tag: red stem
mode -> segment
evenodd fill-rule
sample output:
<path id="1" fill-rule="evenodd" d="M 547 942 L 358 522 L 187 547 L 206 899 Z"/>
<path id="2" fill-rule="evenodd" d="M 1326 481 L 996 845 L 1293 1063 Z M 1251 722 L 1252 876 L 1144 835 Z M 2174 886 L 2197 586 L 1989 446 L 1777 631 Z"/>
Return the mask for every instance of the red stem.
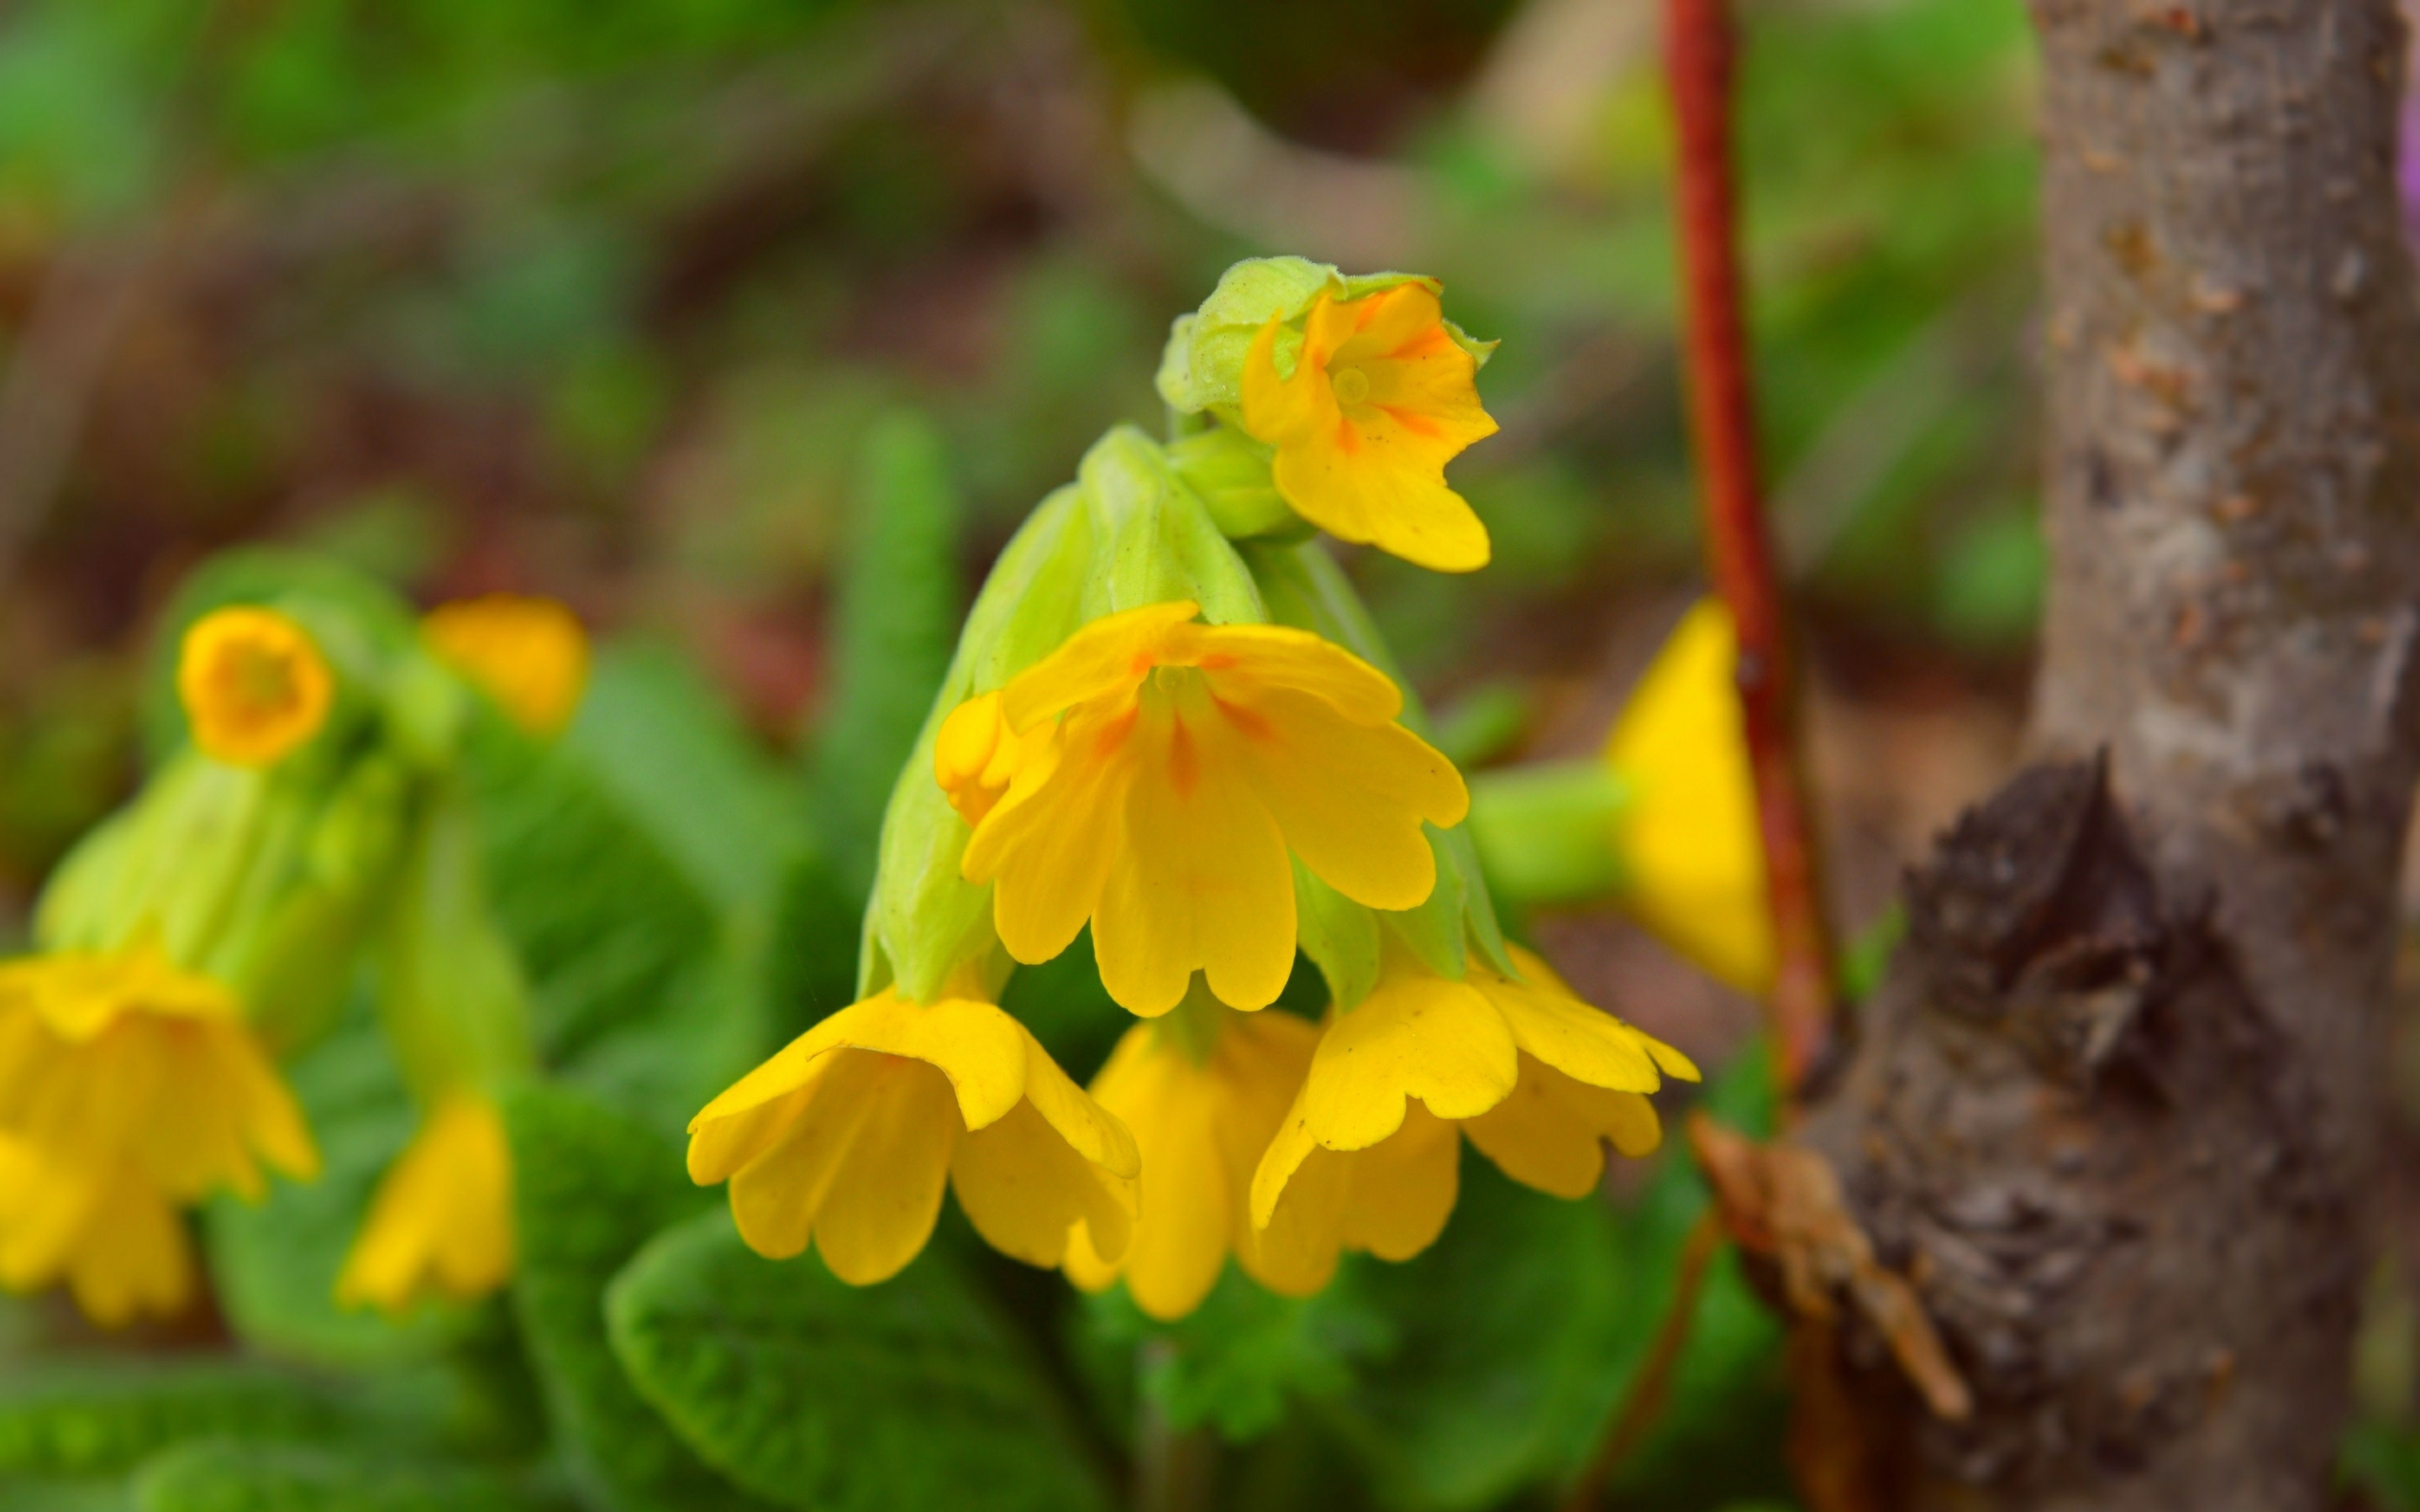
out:
<path id="1" fill-rule="evenodd" d="M 1776 948 L 1777 976 L 1769 1007 L 1785 1093 L 1799 1087 L 1825 1042 L 1833 1007 L 1832 962 L 1807 791 L 1797 754 L 1793 666 L 1771 542 L 1759 495 L 1753 406 L 1743 322 L 1730 139 L 1730 102 L 1735 44 L 1728 0 L 1666 0 L 1667 63 L 1679 127 L 1678 193 L 1686 311 L 1685 366 L 1713 576 L 1738 629 L 1737 682 L 1759 807 Z"/>

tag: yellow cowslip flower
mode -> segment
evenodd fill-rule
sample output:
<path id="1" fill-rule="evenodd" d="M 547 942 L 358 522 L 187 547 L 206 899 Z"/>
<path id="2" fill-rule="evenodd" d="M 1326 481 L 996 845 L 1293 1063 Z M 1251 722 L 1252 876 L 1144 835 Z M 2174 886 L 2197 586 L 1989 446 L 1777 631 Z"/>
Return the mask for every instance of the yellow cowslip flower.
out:
<path id="1" fill-rule="evenodd" d="M 1253 1177 L 1250 1211 L 1266 1251 L 1324 1277 L 1342 1248 L 1404 1260 L 1432 1243 L 1449 1217 L 1457 1194 L 1458 1128 L 1514 1180 L 1568 1198 L 1586 1195 L 1603 1175 L 1602 1141 L 1633 1157 L 1652 1151 L 1660 1141 L 1660 1123 L 1647 1097 L 1666 1074 L 1696 1081 L 1697 1069 L 1678 1052 L 1581 1000 L 1536 956 L 1516 949 L 1512 953 L 1526 980 L 1514 982 L 1474 964 L 1464 982 L 1435 976 L 1401 949 L 1389 951 L 1378 986 L 1357 1007 L 1329 1019 L 1303 1087 Z"/>
<path id="2" fill-rule="evenodd" d="M 1203 1023 L 1189 1023 L 1190 1010 L 1129 1029 L 1092 1087 L 1095 1100 L 1132 1127 L 1141 1157 L 1140 1210 L 1123 1262 L 1103 1261 L 1079 1231 L 1063 1266 L 1071 1280 L 1087 1290 L 1102 1290 L 1122 1275 L 1137 1306 L 1152 1317 L 1171 1320 L 1191 1312 L 1215 1285 L 1230 1252 L 1255 1281 L 1280 1294 L 1307 1297 L 1326 1283 L 1326 1271 L 1284 1264 L 1285 1257 L 1267 1256 L 1249 1218 L 1251 1176 L 1305 1077 L 1319 1036 L 1314 1025 L 1280 1010 L 1245 1015 L 1213 1003 Z"/>
<path id="3" fill-rule="evenodd" d="M 51 1158 L 22 1141 L 0 1134 L 0 1286 L 21 1293 L 65 1282 L 85 1315 L 104 1327 L 119 1327 L 142 1316 L 173 1316 L 190 1304 L 195 1292 L 195 1267 L 188 1235 L 173 1206 L 137 1166 L 121 1159 L 85 1164 Z"/>
<path id="4" fill-rule="evenodd" d="M 1101 977 L 1110 995 L 1135 1013 L 1156 1017 L 1182 1000 L 1197 969 L 1221 1002 L 1254 1010 L 1274 1001 L 1293 968 L 1297 934 L 1292 856 L 1342 895 L 1374 909 L 1415 908 L 1435 887 L 1435 859 L 1421 824 L 1456 825 L 1468 807 L 1464 780 L 1446 758 L 1396 722 L 1403 696 L 1387 676 L 1320 637 L 1289 626 L 1193 624 L 1197 606 L 1180 600 L 1097 619 L 1002 689 L 996 712 L 978 698 L 954 710 L 939 734 L 940 752 L 983 747 L 968 727 L 1000 725 L 991 746 L 1017 736 L 1013 777 L 996 801 L 975 796 L 996 763 L 938 762 L 937 776 L 961 808 L 983 811 L 961 860 L 967 881 L 994 884 L 994 924 L 1011 957 L 1032 964 L 1056 957 L 1090 920 Z"/>
<path id="5" fill-rule="evenodd" d="M 301 1180 L 317 1176 L 319 1159 L 300 1110 L 228 991 L 210 980 L 179 970 L 153 945 L 117 952 L 59 952 L 0 964 L 0 1130 L 49 1153 L 80 1161 L 125 1160 L 172 1201 L 191 1202 L 223 1187 L 256 1200 L 266 1190 L 260 1162 Z"/>
<path id="6" fill-rule="evenodd" d="M 1280 321 L 1264 324 L 1246 357 L 1242 389 L 1244 428 L 1275 450 L 1273 471 L 1278 489 L 1296 513 L 1343 540 L 1370 544 L 1419 565 L 1451 573 L 1475 570 L 1490 560 L 1488 534 L 1466 501 L 1444 482 L 1444 466 L 1466 448 L 1498 429 L 1481 405 L 1475 384 L 1476 360 L 1446 331 L 1436 292 L 1422 283 L 1406 283 L 1382 293 L 1341 302 L 1323 292 L 1311 308 L 1299 355 L 1290 377 L 1280 377 L 1275 364 Z"/>
<path id="7" fill-rule="evenodd" d="M 469 1301 L 494 1291 L 509 1279 L 516 1251 L 511 1210 L 512 1166 L 503 1119 L 490 1099 L 466 1089 L 444 1098 L 428 1113 L 416 1135 L 385 1174 L 336 1284 L 336 1299 L 347 1305 L 373 1304 L 389 1313 L 401 1313 L 427 1293 Z"/>
<path id="8" fill-rule="evenodd" d="M 1775 969 L 1775 947 L 1767 898 L 1763 848 L 1734 677 L 1736 640 L 1730 617 L 1720 600 L 1708 598 L 1692 607 L 1657 655 L 1609 735 L 1603 756 L 1629 794 L 1616 822 L 1615 849 L 1623 875 L 1623 903 L 1649 930 L 1718 980 L 1754 996 L 1769 992 Z"/>
<path id="9" fill-rule="evenodd" d="M 952 996 L 923 1006 L 887 989 L 824 1020 L 722 1093 L 690 1121 L 688 1170 L 700 1185 L 730 1180 L 733 1215 L 746 1242 L 768 1257 L 795 1257 L 812 1242 L 833 1274 L 851 1284 L 869 1285 L 896 1273 L 923 1249 L 937 1220 L 945 1178 L 978 1233 L 1001 1252 L 1039 1267 L 1058 1267 L 1079 1224 L 1105 1256 L 1123 1256 L 1135 1206 L 1136 1143 L 1126 1127 L 1073 1083 L 1019 1021 L 974 994 L 961 978 Z"/>
<path id="10" fill-rule="evenodd" d="M 539 735 L 554 734 L 567 725 L 579 703 L 587 677 L 589 651 L 585 631 L 567 607 L 549 598 L 491 594 L 438 606 L 423 618 L 421 634 L 434 654 L 489 694 L 523 729 Z"/>
<path id="11" fill-rule="evenodd" d="M 334 679 L 317 643 L 303 627 L 282 613 L 251 605 L 217 609 L 193 623 L 180 645 L 177 687 L 195 744 L 208 755 L 229 765 L 267 767 L 312 738 L 324 724 L 334 701 Z"/>
<path id="12" fill-rule="evenodd" d="M 946 719 L 936 740 L 935 760 L 937 779 L 953 808 L 971 826 L 980 825 L 1006 792 L 1029 743 L 1047 744 L 1047 731 L 1031 738 L 1020 737 L 1004 723 L 1001 695 L 997 690 L 965 702 Z"/>

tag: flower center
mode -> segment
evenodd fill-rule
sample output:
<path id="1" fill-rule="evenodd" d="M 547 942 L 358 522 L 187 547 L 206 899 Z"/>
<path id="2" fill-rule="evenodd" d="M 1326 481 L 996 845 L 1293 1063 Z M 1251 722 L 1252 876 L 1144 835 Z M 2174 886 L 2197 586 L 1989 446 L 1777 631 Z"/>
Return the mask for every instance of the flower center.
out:
<path id="1" fill-rule="evenodd" d="M 1332 372 L 1330 376 L 1334 394 L 1340 406 L 1349 407 L 1359 405 L 1367 399 L 1370 389 L 1369 379 L 1365 372 L 1357 366 L 1348 366 Z"/>

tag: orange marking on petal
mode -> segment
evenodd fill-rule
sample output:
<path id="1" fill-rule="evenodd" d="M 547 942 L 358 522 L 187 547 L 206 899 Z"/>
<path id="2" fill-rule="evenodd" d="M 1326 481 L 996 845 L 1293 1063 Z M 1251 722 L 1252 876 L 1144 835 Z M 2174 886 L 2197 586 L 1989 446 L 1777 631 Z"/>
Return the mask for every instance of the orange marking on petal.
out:
<path id="1" fill-rule="evenodd" d="M 1340 420 L 1338 426 L 1337 444 L 1340 450 L 1349 455 L 1357 455 L 1361 445 L 1360 434 L 1349 420 Z"/>
<path id="2" fill-rule="evenodd" d="M 1415 410 L 1394 406 L 1381 406 L 1380 409 L 1406 430 L 1423 437 L 1433 439 L 1442 435 L 1442 429 L 1435 422 Z"/>
<path id="3" fill-rule="evenodd" d="M 1441 323 L 1413 336 L 1387 355 L 1392 359 L 1412 360 L 1433 356 L 1453 345 Z"/>
<path id="4" fill-rule="evenodd" d="M 1231 725 L 1249 739 L 1260 742 L 1273 742 L 1277 737 L 1277 732 L 1272 722 L 1257 712 L 1214 695 L 1213 702 Z"/>
<path id="5" fill-rule="evenodd" d="M 1095 759 L 1105 759 L 1116 753 L 1123 746 L 1132 731 L 1140 712 L 1139 705 L 1130 705 L 1103 726 L 1093 741 L 1093 753 Z"/>
<path id="6" fill-rule="evenodd" d="M 1180 797 L 1190 797 L 1201 779 L 1201 760 L 1192 736 L 1183 717 L 1179 717 L 1172 720 L 1169 751 L 1169 764 L 1171 782 Z"/>

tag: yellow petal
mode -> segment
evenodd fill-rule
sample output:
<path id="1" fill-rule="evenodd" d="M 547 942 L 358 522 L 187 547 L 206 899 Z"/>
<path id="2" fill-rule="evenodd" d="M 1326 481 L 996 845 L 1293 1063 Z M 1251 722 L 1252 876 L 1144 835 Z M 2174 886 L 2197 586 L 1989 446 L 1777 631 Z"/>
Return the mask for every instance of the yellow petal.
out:
<path id="1" fill-rule="evenodd" d="M 1486 565 L 1491 554 L 1487 532 L 1465 499 L 1444 482 L 1440 470 L 1424 456 L 1417 437 L 1393 416 L 1379 415 L 1364 423 L 1348 419 L 1276 453 L 1272 475 L 1281 494 L 1297 512 L 1342 540 L 1373 545 L 1415 564 L 1442 572 L 1469 572 Z"/>
<path id="2" fill-rule="evenodd" d="M 494 1105 L 483 1097 L 464 1092 L 440 1103 L 380 1181 L 365 1223 L 336 1283 L 337 1301 L 349 1305 L 369 1304 L 398 1314 L 428 1293 L 467 1301 L 491 1292 L 510 1278 L 515 1248 L 511 1216 L 511 1163 L 505 1133 Z"/>
<path id="3" fill-rule="evenodd" d="M 1136 759 L 1124 744 L 1131 735 L 1131 710 L 1107 721 L 1073 717 L 1041 755 L 1023 764 L 1006 794 L 971 835 L 962 860 L 962 874 L 969 882 L 994 884 L 994 925 L 1011 957 L 1031 965 L 1049 961 L 1068 947 L 1095 910 L 1125 840 L 1127 795 L 1136 775 Z"/>
<path id="4" fill-rule="evenodd" d="M 1126 836 L 1094 917 L 1094 944 L 1103 983 L 1112 998 L 1139 1015 L 1164 1013 L 1184 997 L 1194 970 L 1202 970 L 1214 994 L 1239 1008 L 1256 1009 L 1275 1000 L 1291 972 L 1296 949 L 1293 872 L 1279 828 L 1248 783 L 1227 722 L 1202 698 L 1150 711 L 1135 737 L 1136 775 L 1128 800 Z"/>
<path id="5" fill-rule="evenodd" d="M 1684 616 L 1633 694 L 1607 742 L 1604 756 L 1633 795 L 1617 824 L 1616 845 L 1628 877 L 1624 903 L 1643 925 L 1710 974 L 1747 995 L 1761 996 L 1772 987 L 1774 955 L 1762 844 L 1734 680 L 1735 639 L 1730 616 L 1719 601 L 1706 598 Z"/>
<path id="6" fill-rule="evenodd" d="M 1321 702 L 1292 692 L 1271 692 L 1253 704 L 1249 737 L 1239 744 L 1257 795 L 1275 817 L 1287 843 L 1311 872 L 1339 892 L 1369 907 L 1404 911 L 1421 904 L 1435 886 L 1435 859 L 1421 822 L 1450 825 L 1460 821 L 1467 808 L 1466 788 L 1450 762 L 1399 725 L 1363 726 L 1338 719 Z"/>
<path id="7" fill-rule="evenodd" d="M 833 1275 L 851 1285 L 871 1285 L 894 1275 L 923 1250 L 937 1221 L 944 1180 L 954 1149 L 963 1147 L 948 1084 L 926 1066 L 894 1060 L 887 1066 L 845 1150 L 836 1162 L 813 1222 L 814 1245 Z"/>
<path id="8" fill-rule="evenodd" d="M 1459 1140 L 1455 1125 L 1415 1106 L 1397 1134 L 1369 1149 L 1352 1152 L 1322 1151 L 1323 1157 L 1349 1163 L 1350 1201 L 1346 1207 L 1342 1237 L 1345 1245 L 1393 1261 L 1408 1259 L 1433 1243 L 1449 1219 L 1457 1196 Z"/>
<path id="9" fill-rule="evenodd" d="M 1144 606 L 1089 622 L 1053 654 L 1014 678 L 1002 691 L 1002 712 L 1010 727 L 1021 733 L 1067 708 L 1134 687 L 1158 660 L 1158 648 L 1168 633 L 1198 616 L 1199 606 L 1187 600 Z"/>
<path id="10" fill-rule="evenodd" d="M 267 767 L 312 738 L 323 724 L 334 702 L 334 683 L 327 663 L 309 633 L 286 615 L 258 607 L 240 606 L 212 610 L 188 627 L 180 646 L 177 687 L 196 746 L 211 758 L 236 766 Z"/>
<path id="11" fill-rule="evenodd" d="M 103 1327 L 120 1327 L 140 1316 L 173 1317 L 192 1304 L 198 1275 L 190 1237 L 176 1209 L 132 1167 L 121 1165 L 104 1180 L 85 1240 L 69 1262 L 67 1279 L 82 1311 Z"/>
<path id="12" fill-rule="evenodd" d="M 844 1049 L 832 1055 L 810 1099 L 774 1144 L 731 1178 L 729 1199 L 741 1237 L 759 1253 L 780 1259 L 804 1252 L 829 1197 L 852 1160 L 878 1158 L 886 1137 L 913 1116 L 945 1132 L 939 1158 L 929 1163 L 888 1170 L 908 1211 L 923 1211 L 924 1234 L 938 1214 L 950 1139 L 958 1132 L 954 1104 L 947 1081 L 929 1066 L 891 1057 Z"/>
<path id="13" fill-rule="evenodd" d="M 929 1062 L 948 1076 L 967 1127 L 979 1128 L 1001 1117 L 1025 1094 L 1028 1035 L 1015 1019 L 993 1005 L 956 997 L 921 1006 L 887 990 L 828 1017 L 715 1099 L 691 1120 L 692 1165 L 711 1170 L 762 1134 L 734 1131 L 706 1149 L 714 1158 L 704 1158 L 695 1137 L 707 1127 L 796 1092 L 816 1075 L 815 1061 L 836 1049 L 855 1048 Z"/>
<path id="14" fill-rule="evenodd" d="M 1595 1190 L 1603 1175 L 1602 1130 L 1557 1095 L 1556 1080 L 1570 1081 L 1526 1054 L 1522 1058 L 1521 1078 L 1513 1093 L 1496 1107 L 1463 1125 L 1475 1145 L 1513 1180 L 1559 1196 L 1575 1199 Z"/>
<path id="15" fill-rule="evenodd" d="M 534 733 L 553 734 L 568 724 L 577 708 L 587 679 L 589 650 L 585 630 L 566 607 L 551 599 L 499 594 L 440 605 L 422 620 L 422 636 L 430 650 L 493 698 L 515 722 Z"/>
<path id="16" fill-rule="evenodd" d="M 1083 1227 L 1093 1252 L 1110 1261 L 1125 1256 L 1136 1202 L 1133 1180 L 1115 1177 L 1079 1155 L 1030 1103 L 960 1142 L 951 1163 L 952 1184 L 970 1222 L 994 1248 L 1034 1266 L 1056 1269 L 1067 1254 L 1071 1230 Z"/>
<path id="17" fill-rule="evenodd" d="M 1075 1084 L 1032 1035 L 1017 1023 L 1027 1059 L 1025 1096 L 1033 1109 L 1078 1156 L 1118 1179 L 1133 1179 L 1140 1173 L 1141 1161 L 1137 1138 L 1126 1123 Z"/>
<path id="18" fill-rule="evenodd" d="M 1390 678 L 1357 656 L 1311 632 L 1281 625 L 1190 626 L 1189 664 L 1201 668 L 1222 702 L 1250 703 L 1269 689 L 1283 688 L 1310 695 L 1333 707 L 1336 716 L 1357 724 L 1375 725 L 1397 719 L 1403 709 L 1403 694 Z"/>

